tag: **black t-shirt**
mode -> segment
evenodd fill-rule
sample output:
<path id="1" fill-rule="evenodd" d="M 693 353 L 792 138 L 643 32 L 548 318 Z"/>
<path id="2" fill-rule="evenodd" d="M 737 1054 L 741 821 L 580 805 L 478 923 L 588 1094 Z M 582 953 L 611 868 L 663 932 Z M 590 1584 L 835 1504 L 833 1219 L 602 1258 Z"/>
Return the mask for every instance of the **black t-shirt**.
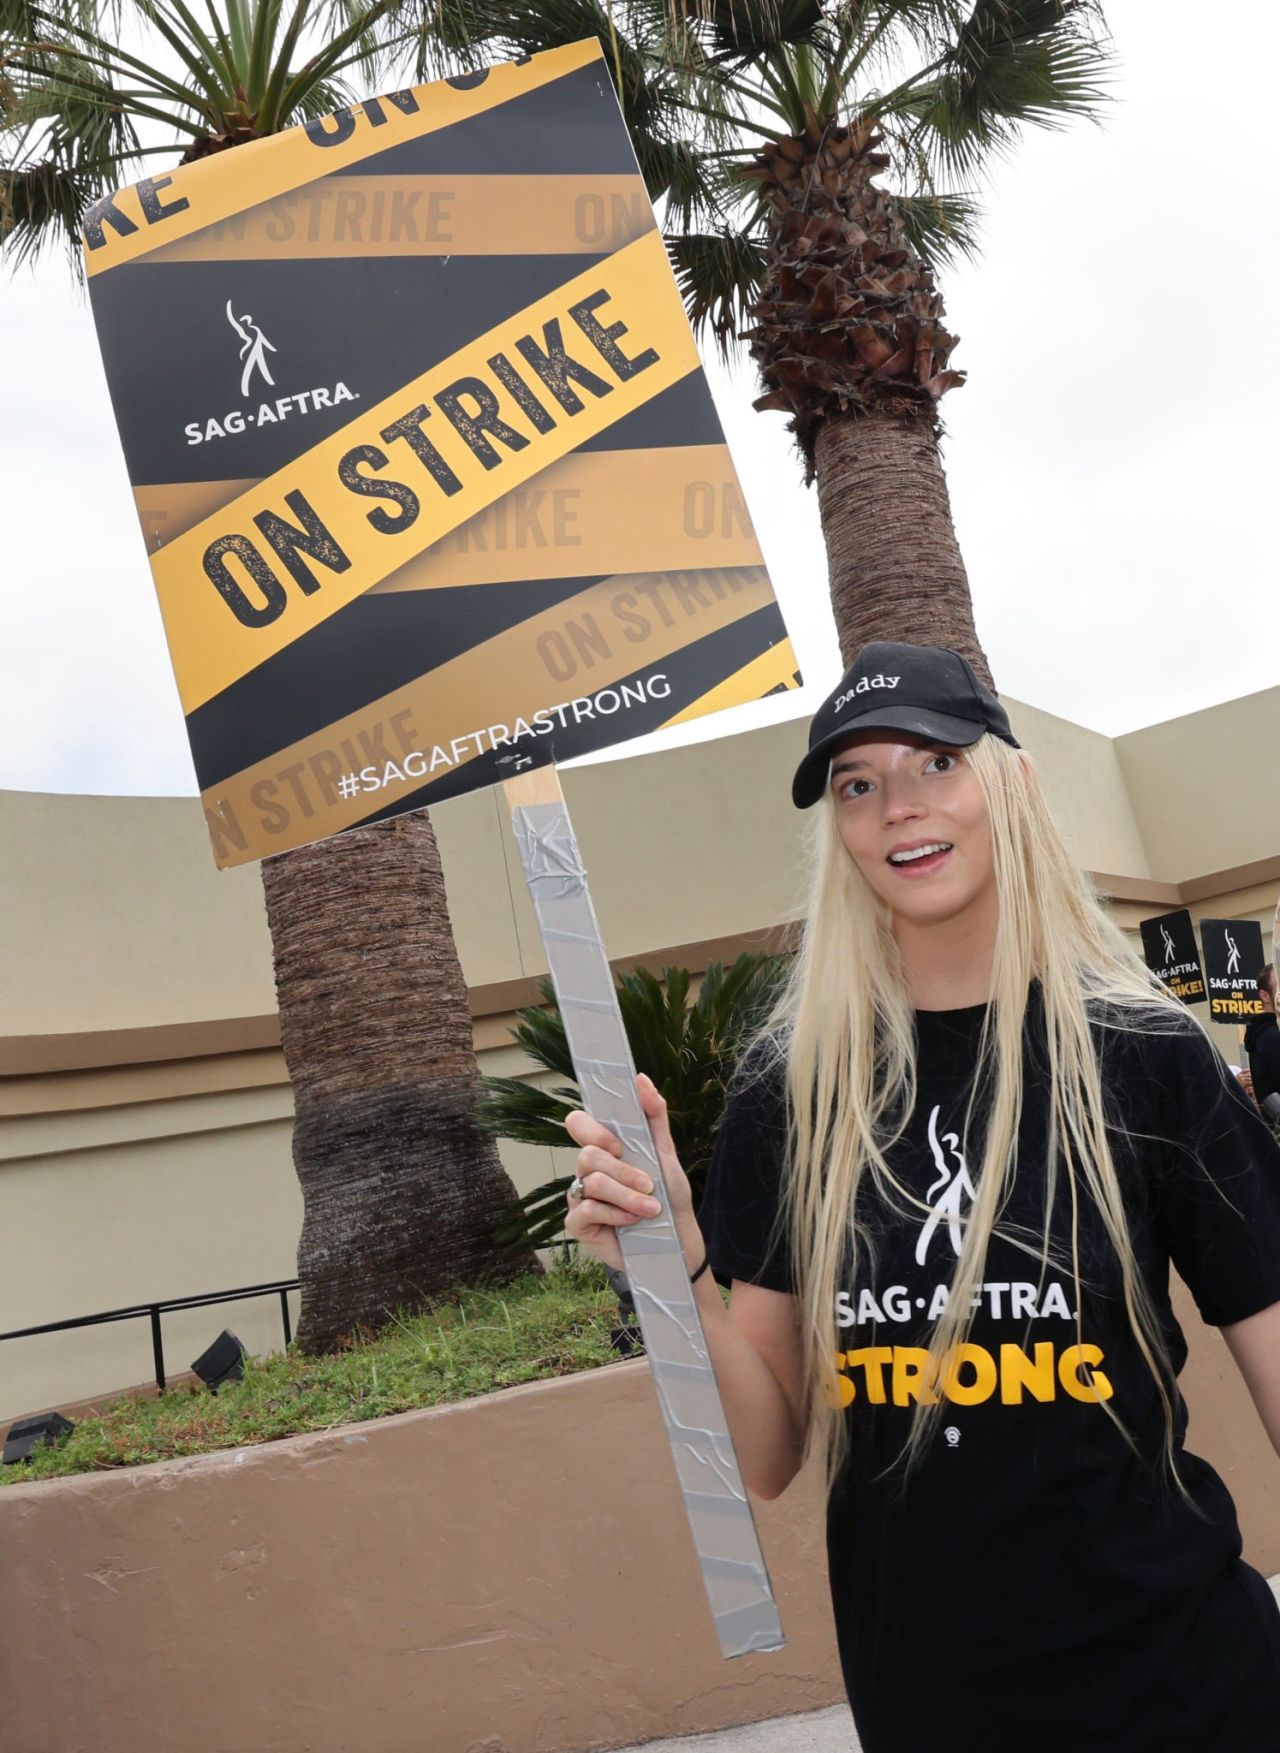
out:
<path id="1" fill-rule="evenodd" d="M 1191 1508 L 1161 1470 L 1166 1422 L 1158 1391 L 1130 1330 L 1116 1258 L 1094 1205 L 1080 1200 L 1080 1330 L 1070 1264 L 1071 1206 L 1062 1176 L 1050 1219 L 1050 1266 L 1012 1240 L 993 1236 L 967 1350 L 944 1379 L 940 1414 L 911 1470 L 894 1465 L 910 1429 L 912 1397 L 933 1374 L 926 1348 L 954 1267 L 981 1152 L 981 1115 L 963 1129 L 985 1009 L 917 1013 L 918 1093 L 910 1124 L 888 1159 L 896 1175 L 929 1206 L 929 1215 L 891 1211 L 864 1184 L 859 1213 L 875 1232 L 874 1264 L 859 1271 L 857 1294 L 837 1293 L 838 1369 L 854 1437 L 852 1457 L 827 1506 L 830 1583 L 843 1674 L 866 1753 L 1280 1753 L 1280 1618 L 1265 1582 L 1240 1559 L 1241 1539 L 1230 1495 L 1212 1468 L 1183 1449 L 1186 1405 L 1175 1400 L 1176 1449 Z M 1139 1033 L 1096 1027 L 1109 1127 L 1132 1240 L 1176 1370 L 1187 1352 L 1167 1294 L 1172 1261 L 1208 1323 L 1228 1326 L 1280 1301 L 1280 1151 L 1201 1032 Z M 785 1155 L 783 1065 L 757 1053 L 732 1090 L 698 1216 L 717 1274 L 793 1291 L 785 1244 L 768 1247 Z M 1014 1185 L 1000 1227 L 1039 1239 L 1046 1200 L 1047 1073 L 1036 989 L 1024 1034 L 1024 1104 Z"/>

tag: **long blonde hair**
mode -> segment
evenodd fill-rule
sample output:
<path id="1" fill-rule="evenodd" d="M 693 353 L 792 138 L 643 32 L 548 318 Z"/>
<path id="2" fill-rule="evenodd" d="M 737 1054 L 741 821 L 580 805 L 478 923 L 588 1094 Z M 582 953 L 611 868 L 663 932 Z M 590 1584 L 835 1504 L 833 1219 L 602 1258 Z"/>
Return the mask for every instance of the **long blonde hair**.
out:
<path id="1" fill-rule="evenodd" d="M 1071 1220 L 1069 1267 L 1076 1290 L 1077 1337 L 1080 1314 L 1079 1215 L 1083 1198 L 1097 1206 L 1120 1268 L 1124 1302 L 1137 1345 L 1157 1385 L 1166 1416 L 1166 1454 L 1171 1461 L 1175 1375 L 1136 1260 L 1108 1135 L 1093 1025 L 1179 1033 L 1197 1027 L 1181 1004 L 1164 992 L 1107 914 L 1065 845 L 1044 800 L 1031 759 L 988 734 L 965 752 L 988 803 L 998 905 L 991 1002 L 982 1028 L 969 1119 L 979 1090 L 990 1092 L 981 1165 L 949 1296 L 927 1344 L 932 1359 L 949 1359 L 966 1342 L 993 1232 L 1012 1240 L 1047 1268 L 1052 1214 L 1063 1175 Z M 878 1199 L 900 1210 L 929 1210 L 897 1177 L 886 1160 L 916 1105 L 915 1026 L 888 908 L 870 888 L 840 839 L 830 790 L 814 813 L 810 901 L 790 979 L 752 1057 L 762 1069 L 785 1053 L 789 1137 L 777 1232 L 789 1232 L 792 1268 L 803 1311 L 807 1455 L 817 1447 L 830 1488 L 849 1453 L 848 1421 L 836 1390 L 836 1294 L 873 1259 L 873 1240 L 857 1216 L 859 1192 L 868 1176 Z M 1023 1029 L 1031 981 L 1041 984 L 1050 1103 L 1044 1162 L 1018 1164 L 1016 1151 L 1023 1098 Z M 1043 1225 L 1039 1235 L 1018 1235 L 998 1222 L 1017 1172 L 1045 1176 Z M 909 1467 L 940 1408 L 917 1396 L 905 1456 Z"/>

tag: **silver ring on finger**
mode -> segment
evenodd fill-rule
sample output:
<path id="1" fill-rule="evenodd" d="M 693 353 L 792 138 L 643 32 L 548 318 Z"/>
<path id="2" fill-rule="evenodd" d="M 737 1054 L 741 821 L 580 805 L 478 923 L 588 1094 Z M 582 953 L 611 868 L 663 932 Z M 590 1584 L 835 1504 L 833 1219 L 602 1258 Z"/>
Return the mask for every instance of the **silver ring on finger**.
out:
<path id="1" fill-rule="evenodd" d="M 583 1183 L 581 1177 L 575 1175 L 567 1190 L 567 1198 L 570 1203 L 580 1202 L 585 1196 Z"/>

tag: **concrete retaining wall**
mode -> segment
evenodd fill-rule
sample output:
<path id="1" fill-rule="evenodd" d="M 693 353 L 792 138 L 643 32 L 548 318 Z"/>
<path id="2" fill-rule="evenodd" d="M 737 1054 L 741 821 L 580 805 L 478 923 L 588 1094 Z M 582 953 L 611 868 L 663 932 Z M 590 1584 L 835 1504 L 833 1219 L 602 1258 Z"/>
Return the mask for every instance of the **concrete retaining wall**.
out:
<path id="1" fill-rule="evenodd" d="M 635 1362 L 458 1404 L 255 1448 L 0 1492 L 0 1564 L 5 1580 L 4 1634 L 0 1639 L 0 1747 L 7 1753 L 576 1753 L 829 1705 L 843 1699 L 827 1597 L 821 1499 L 813 1477 L 755 1511 L 789 1641 L 783 1652 L 721 1659 L 646 1362 Z"/>

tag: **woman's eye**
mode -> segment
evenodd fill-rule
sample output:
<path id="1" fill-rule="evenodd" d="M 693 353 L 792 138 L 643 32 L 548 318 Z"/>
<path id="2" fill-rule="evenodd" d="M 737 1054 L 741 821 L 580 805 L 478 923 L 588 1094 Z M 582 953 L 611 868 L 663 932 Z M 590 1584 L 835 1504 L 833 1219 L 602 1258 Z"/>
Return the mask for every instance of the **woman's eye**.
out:
<path id="1" fill-rule="evenodd" d="M 843 788 L 843 796 L 848 797 L 864 797 L 871 788 L 869 780 L 857 778 L 846 782 Z"/>
<path id="2" fill-rule="evenodd" d="M 926 771 L 933 770 L 946 773 L 954 770 L 958 763 L 956 755 L 945 752 L 939 752 L 930 758 L 926 766 Z"/>

